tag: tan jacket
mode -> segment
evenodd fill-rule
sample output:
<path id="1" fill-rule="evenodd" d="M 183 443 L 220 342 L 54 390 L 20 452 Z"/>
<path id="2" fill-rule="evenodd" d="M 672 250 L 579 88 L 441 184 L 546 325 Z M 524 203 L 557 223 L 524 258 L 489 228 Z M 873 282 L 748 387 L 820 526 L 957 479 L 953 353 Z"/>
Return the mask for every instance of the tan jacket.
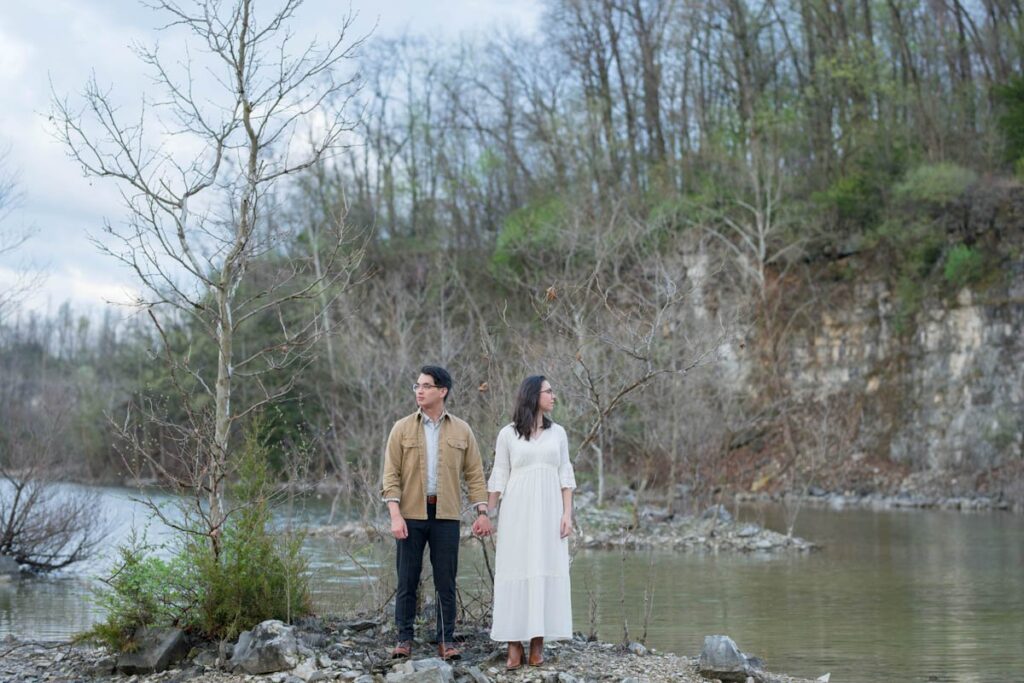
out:
<path id="1" fill-rule="evenodd" d="M 469 492 L 469 503 L 481 503 L 488 500 L 481 456 L 472 430 L 465 421 L 446 413 L 441 422 L 438 447 L 437 509 L 435 518 L 457 520 L 461 517 L 462 501 L 461 479 L 464 479 Z M 425 439 L 421 413 L 417 411 L 395 423 L 388 438 L 384 459 L 382 483 L 382 499 L 399 499 L 400 512 L 405 519 L 427 520 L 426 497 L 426 476 L 427 468 Z"/>

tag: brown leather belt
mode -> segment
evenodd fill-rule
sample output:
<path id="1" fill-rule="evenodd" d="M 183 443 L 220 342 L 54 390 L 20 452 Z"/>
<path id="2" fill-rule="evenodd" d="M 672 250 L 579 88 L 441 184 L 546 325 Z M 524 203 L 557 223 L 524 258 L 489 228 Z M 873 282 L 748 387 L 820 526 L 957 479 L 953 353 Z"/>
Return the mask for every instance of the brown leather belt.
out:
<path id="1" fill-rule="evenodd" d="M 437 496 L 435 495 L 428 495 L 426 498 L 427 504 L 432 505 L 436 505 L 437 503 Z"/>

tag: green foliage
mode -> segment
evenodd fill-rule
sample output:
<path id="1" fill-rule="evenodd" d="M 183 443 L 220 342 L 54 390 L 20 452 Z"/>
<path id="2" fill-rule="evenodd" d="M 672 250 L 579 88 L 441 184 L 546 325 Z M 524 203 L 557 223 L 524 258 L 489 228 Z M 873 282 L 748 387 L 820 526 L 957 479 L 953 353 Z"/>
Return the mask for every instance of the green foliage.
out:
<path id="1" fill-rule="evenodd" d="M 984 258 L 981 253 L 964 244 L 959 244 L 950 251 L 946 258 L 944 273 L 945 280 L 958 289 L 978 282 L 984 274 Z"/>
<path id="2" fill-rule="evenodd" d="M 289 621 L 310 611 L 307 565 L 301 554 L 302 535 L 276 533 L 272 527 L 273 486 L 271 482 L 267 444 L 256 436 L 260 430 L 251 428 L 238 461 L 238 482 L 231 488 L 232 512 L 223 526 L 216 547 L 195 518 L 194 512 L 185 510 L 184 530 L 178 531 L 170 546 L 177 548 L 168 561 L 156 555 L 155 549 L 133 541 L 120 549 L 121 560 L 113 574 L 96 593 L 96 602 L 107 611 L 106 619 L 78 638 L 102 643 L 118 651 L 131 650 L 133 633 L 142 626 L 176 626 L 189 629 L 209 638 L 232 638 L 267 618 Z"/>
<path id="3" fill-rule="evenodd" d="M 1006 160 L 1016 164 L 1019 172 L 1024 165 L 1024 75 L 1017 75 L 1008 82 L 995 87 L 994 92 L 1000 111 L 997 121 L 998 127 L 1004 139 L 1005 149 L 1004 155 Z"/>
<path id="4" fill-rule="evenodd" d="M 925 292 L 925 283 L 920 279 L 904 274 L 897 281 L 895 288 L 896 308 L 894 322 L 894 330 L 901 335 L 906 334 L 912 330 L 914 320 L 921 308 Z"/>
<path id="5" fill-rule="evenodd" d="M 865 171 L 858 169 L 852 173 L 839 178 L 827 189 L 814 195 L 816 202 L 834 209 L 840 224 L 855 224 L 859 226 L 869 226 L 876 220 L 881 204 L 881 191 L 877 182 Z"/>
<path id="6" fill-rule="evenodd" d="M 935 164 L 925 164 L 912 169 L 895 188 L 895 198 L 906 205 L 923 205 L 929 207 L 939 207 L 946 206 L 963 194 L 978 178 L 975 172 L 952 163 L 943 162 Z"/>
<path id="7" fill-rule="evenodd" d="M 183 594 L 175 561 L 166 561 L 152 554 L 154 550 L 133 533 L 127 544 L 119 547 L 120 561 L 114 572 L 94 594 L 95 601 L 107 614 L 106 620 L 96 624 L 88 631 L 79 635 L 78 639 L 98 642 L 115 651 L 131 651 L 135 649 L 133 637 L 137 629 L 154 625 L 172 625 L 177 623 L 182 615 L 179 608 L 183 601 Z"/>
<path id="8" fill-rule="evenodd" d="M 515 269 L 520 265 L 523 255 L 528 253 L 556 249 L 558 244 L 557 234 L 568 209 L 563 200 L 556 196 L 550 196 L 529 204 L 510 213 L 506 219 L 498 238 L 491 262 L 498 270 Z"/>
<path id="9" fill-rule="evenodd" d="M 898 274 L 894 290 L 896 301 L 895 329 L 899 334 L 909 331 L 933 280 L 932 275 L 941 259 L 946 242 L 944 234 L 935 222 L 905 222 L 890 218 L 873 231 L 868 242 L 879 248 L 894 262 L 893 266 Z"/>
<path id="10" fill-rule="evenodd" d="M 267 446 L 250 432 L 239 468 L 239 481 L 233 489 L 232 499 L 247 502 L 225 525 L 220 552 L 215 554 L 205 539 L 191 538 L 186 552 L 195 563 L 200 580 L 197 625 L 200 631 L 210 637 L 232 639 L 241 632 L 266 619 L 289 620 L 310 610 L 306 561 L 300 554 L 302 537 L 296 533 L 284 538 L 271 531 L 271 509 L 272 484 L 269 471 Z"/>

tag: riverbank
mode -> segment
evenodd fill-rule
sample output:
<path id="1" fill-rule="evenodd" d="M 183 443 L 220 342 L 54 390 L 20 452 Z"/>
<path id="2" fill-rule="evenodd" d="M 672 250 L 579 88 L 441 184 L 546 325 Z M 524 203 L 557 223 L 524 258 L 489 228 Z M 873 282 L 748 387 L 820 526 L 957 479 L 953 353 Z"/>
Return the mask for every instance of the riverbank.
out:
<path id="1" fill-rule="evenodd" d="M 574 548 L 644 550 L 655 548 L 675 550 L 681 552 L 719 552 L 762 553 L 807 552 L 819 548 L 815 543 L 798 537 L 777 532 L 752 522 L 737 522 L 727 508 L 721 505 L 711 506 L 697 516 L 669 513 L 666 509 L 655 506 L 644 506 L 638 512 L 634 505 L 615 502 L 599 507 L 595 505 L 595 496 L 591 491 L 576 496 L 575 507 L 576 533 L 571 541 Z M 307 528 L 309 535 L 341 538 L 359 542 L 391 540 L 388 521 L 384 517 L 369 521 L 351 521 L 335 525 L 318 525 Z M 471 533 L 467 524 L 462 529 L 464 541 Z M 500 534 L 500 515 L 496 528 Z"/>
<path id="2" fill-rule="evenodd" d="M 492 642 L 481 625 L 463 625 L 462 636 L 458 636 L 462 659 L 446 664 L 437 659 L 433 645 L 418 643 L 410 660 L 391 661 L 388 651 L 391 640 L 389 624 L 366 619 L 318 618 L 303 620 L 294 630 L 301 653 L 293 667 L 257 675 L 233 670 L 232 662 L 219 658 L 217 644 L 201 643 L 194 645 L 186 658 L 160 673 L 125 675 L 114 672 L 116 660 L 101 648 L 62 642 L 23 641 L 10 637 L 0 642 L 0 679 L 30 683 L 78 680 L 105 680 L 138 683 L 182 683 L 192 681 L 214 683 L 242 683 L 248 681 L 267 681 L 273 683 L 311 683 L 334 680 L 362 683 L 512 683 L 539 681 L 546 683 L 582 683 L 589 681 L 706 683 L 710 680 L 699 673 L 698 658 L 653 651 L 636 642 L 626 645 L 586 640 L 580 634 L 570 641 L 547 643 L 544 664 L 511 672 L 505 671 L 505 645 Z M 756 670 L 751 677 L 759 683 L 810 683 L 805 679 Z"/>

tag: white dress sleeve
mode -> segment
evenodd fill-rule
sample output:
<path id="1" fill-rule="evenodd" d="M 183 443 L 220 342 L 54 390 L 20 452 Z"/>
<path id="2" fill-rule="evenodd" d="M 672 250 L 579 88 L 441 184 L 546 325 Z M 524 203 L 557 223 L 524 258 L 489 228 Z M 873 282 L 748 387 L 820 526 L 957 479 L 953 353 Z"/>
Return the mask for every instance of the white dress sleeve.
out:
<path id="1" fill-rule="evenodd" d="M 500 431 L 496 440 L 495 451 L 495 458 L 491 474 L 488 481 L 487 488 L 488 492 L 494 492 L 503 493 L 508 482 L 510 471 L 510 451 L 507 437 L 508 429 L 506 428 Z"/>
<path id="2" fill-rule="evenodd" d="M 560 428 L 560 456 L 559 477 L 561 489 L 576 489 L 576 483 L 574 475 L 574 470 L 569 455 L 568 441 L 564 429 Z"/>

